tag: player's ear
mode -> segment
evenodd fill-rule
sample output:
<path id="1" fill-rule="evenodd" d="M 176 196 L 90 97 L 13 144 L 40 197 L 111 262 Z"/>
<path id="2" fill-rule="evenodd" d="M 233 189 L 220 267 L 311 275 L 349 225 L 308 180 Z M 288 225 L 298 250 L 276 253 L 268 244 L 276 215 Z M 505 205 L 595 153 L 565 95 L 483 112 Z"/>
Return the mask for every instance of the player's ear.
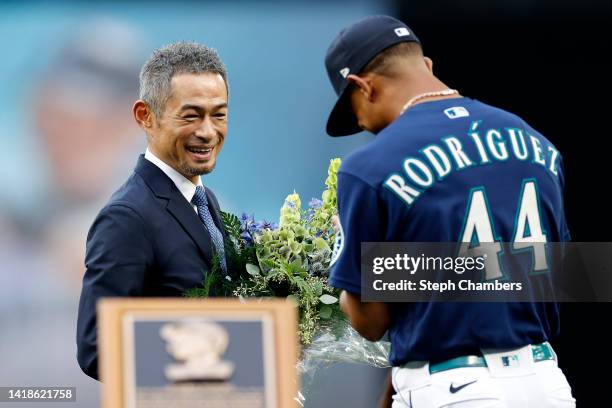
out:
<path id="1" fill-rule="evenodd" d="M 368 79 L 364 77 L 360 77 L 356 75 L 352 74 L 347 76 L 349 83 L 355 87 L 357 91 L 361 93 L 366 99 L 370 100 L 372 93 L 372 87 Z"/>
<path id="2" fill-rule="evenodd" d="M 147 103 L 142 100 L 137 100 L 133 106 L 133 114 L 134 118 L 140 127 L 144 130 L 150 129 L 154 124 L 155 120 L 155 116 L 150 107 Z"/>
<path id="3" fill-rule="evenodd" d="M 433 73 L 433 61 L 428 57 L 423 57 L 426 65 L 429 71 Z"/>

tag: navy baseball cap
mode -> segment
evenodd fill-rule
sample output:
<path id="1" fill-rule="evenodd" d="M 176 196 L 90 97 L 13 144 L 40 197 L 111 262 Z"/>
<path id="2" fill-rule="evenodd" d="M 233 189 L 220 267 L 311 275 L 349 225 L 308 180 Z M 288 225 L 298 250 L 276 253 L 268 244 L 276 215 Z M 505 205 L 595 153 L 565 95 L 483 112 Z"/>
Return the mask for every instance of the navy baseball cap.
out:
<path id="1" fill-rule="evenodd" d="M 361 131 L 353 114 L 349 94 L 346 90 L 350 82 L 346 79 L 349 74 L 358 74 L 377 54 L 393 45 L 402 42 L 420 42 L 414 34 L 403 22 L 389 16 L 380 15 L 368 17 L 342 30 L 334 40 L 328 49 L 325 59 L 325 64 L 329 78 L 336 93 L 339 97 L 329 116 L 326 128 L 327 132 L 330 136 L 341 136 L 350 135 Z"/>

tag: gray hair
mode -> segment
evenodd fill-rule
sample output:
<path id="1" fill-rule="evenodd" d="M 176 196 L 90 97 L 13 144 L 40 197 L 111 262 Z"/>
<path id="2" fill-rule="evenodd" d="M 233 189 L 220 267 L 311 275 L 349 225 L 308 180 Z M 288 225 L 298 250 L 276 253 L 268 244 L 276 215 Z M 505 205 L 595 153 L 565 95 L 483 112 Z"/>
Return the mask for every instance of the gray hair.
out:
<path id="1" fill-rule="evenodd" d="M 146 102 L 158 118 L 162 116 L 167 102 L 171 94 L 171 80 L 176 74 L 191 73 L 196 74 L 210 72 L 219 74 L 223 79 L 229 92 L 226 69 L 216 50 L 194 42 L 181 41 L 167 45 L 154 51 L 142 67 L 139 78 L 140 82 L 139 98 Z"/>

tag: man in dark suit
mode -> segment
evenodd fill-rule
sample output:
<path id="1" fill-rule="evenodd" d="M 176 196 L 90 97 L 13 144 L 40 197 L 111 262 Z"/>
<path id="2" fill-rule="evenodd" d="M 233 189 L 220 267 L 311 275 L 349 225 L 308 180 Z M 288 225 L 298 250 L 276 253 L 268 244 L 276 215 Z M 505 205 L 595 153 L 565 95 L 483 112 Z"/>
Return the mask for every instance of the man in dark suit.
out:
<path id="1" fill-rule="evenodd" d="M 98 380 L 97 334 L 96 329 L 96 303 L 101 297 L 182 296 L 185 290 L 201 284 L 206 273 L 211 270 L 213 255 L 218 252 L 222 270 L 226 270 L 223 247 L 224 233 L 219 214 L 219 205 L 213 193 L 202 185 L 200 176 L 213 170 L 227 132 L 228 89 L 225 69 L 215 50 L 195 43 L 179 42 L 156 50 L 143 67 L 140 76 L 140 98 L 133 106 L 133 117 L 147 135 L 147 152 L 139 158 L 134 172 L 98 214 L 88 234 L 85 261 L 86 269 L 80 301 L 77 328 L 78 361 L 83 372 Z"/>

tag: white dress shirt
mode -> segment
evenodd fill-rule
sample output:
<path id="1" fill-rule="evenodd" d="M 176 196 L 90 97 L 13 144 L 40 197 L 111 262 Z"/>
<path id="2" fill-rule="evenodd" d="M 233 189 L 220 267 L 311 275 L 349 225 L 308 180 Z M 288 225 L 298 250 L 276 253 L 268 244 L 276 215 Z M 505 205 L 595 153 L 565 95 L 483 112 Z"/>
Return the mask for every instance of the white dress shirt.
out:
<path id="1" fill-rule="evenodd" d="M 191 203 L 191 201 L 198 185 L 204 187 L 201 180 L 202 178 L 198 176 L 196 185 L 181 174 L 156 156 L 147 148 L 144 157 L 163 171 L 173 182 L 184 197 L 192 206 L 197 214 L 197 207 Z"/>

